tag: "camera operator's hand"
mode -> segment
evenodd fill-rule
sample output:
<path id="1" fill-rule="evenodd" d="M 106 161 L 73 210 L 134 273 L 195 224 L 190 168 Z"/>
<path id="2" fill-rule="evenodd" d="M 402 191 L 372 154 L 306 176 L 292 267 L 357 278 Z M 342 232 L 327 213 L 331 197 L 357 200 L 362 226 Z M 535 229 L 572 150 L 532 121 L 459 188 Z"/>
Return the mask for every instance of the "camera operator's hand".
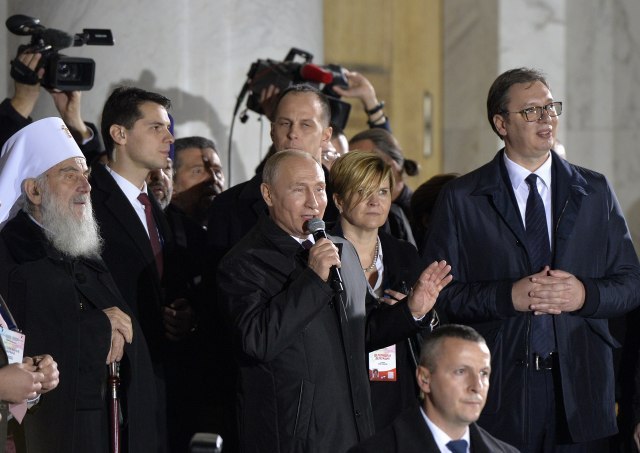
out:
<path id="1" fill-rule="evenodd" d="M 264 113 L 270 121 L 274 120 L 273 116 L 280 91 L 275 85 L 271 84 L 266 88 L 262 89 L 260 93 L 260 104 Z"/>
<path id="2" fill-rule="evenodd" d="M 49 90 L 55 105 L 63 120 L 71 131 L 79 145 L 92 137 L 92 133 L 81 118 L 81 91 L 59 91 Z"/>
<path id="3" fill-rule="evenodd" d="M 15 92 L 11 102 L 12 107 L 24 118 L 28 118 L 34 109 L 38 99 L 40 91 L 40 84 L 31 85 L 22 83 L 15 81 Z M 34 72 L 42 56 L 40 53 L 32 53 L 25 51 L 17 56 L 16 59 L 30 69 Z M 37 77 L 40 79 L 44 76 L 44 67 L 37 70 Z"/>
<path id="4" fill-rule="evenodd" d="M 365 110 L 370 110 L 377 106 L 379 103 L 373 86 L 367 78 L 359 73 L 346 70 L 345 74 L 349 85 L 347 89 L 342 88 L 338 86 L 332 86 L 333 90 L 342 97 L 353 98 L 360 99 Z"/>

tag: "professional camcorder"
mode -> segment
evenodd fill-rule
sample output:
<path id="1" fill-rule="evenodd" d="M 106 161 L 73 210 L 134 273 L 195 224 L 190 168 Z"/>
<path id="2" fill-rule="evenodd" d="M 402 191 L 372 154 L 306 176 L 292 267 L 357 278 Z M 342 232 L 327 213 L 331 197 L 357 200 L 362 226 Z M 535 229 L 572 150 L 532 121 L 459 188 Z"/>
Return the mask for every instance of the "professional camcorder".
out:
<path id="1" fill-rule="evenodd" d="M 83 91 L 90 90 L 93 86 L 95 71 L 95 64 L 94 60 L 87 58 L 70 57 L 59 53 L 59 50 L 74 46 L 91 45 L 114 45 L 111 29 L 83 29 L 82 33 L 71 35 L 63 31 L 44 27 L 38 19 L 23 15 L 15 15 L 7 18 L 6 25 L 9 30 L 16 35 L 31 36 L 31 42 L 27 45 L 21 45 L 18 49 L 18 55 L 26 51 L 34 53 L 42 53 L 42 58 L 34 72 L 16 58 L 11 63 L 11 77 L 18 82 L 33 85 L 40 83 L 46 88 L 64 91 Z M 41 81 L 37 75 L 39 68 L 44 68 L 44 75 Z"/>
<path id="2" fill-rule="evenodd" d="M 252 64 L 247 75 L 248 79 L 245 88 L 250 92 L 246 105 L 248 109 L 260 114 L 265 113 L 260 102 L 260 92 L 271 85 L 279 88 L 281 93 L 292 84 L 306 83 L 319 88 L 328 97 L 331 107 L 331 124 L 341 129 L 345 128 L 350 111 L 350 104 L 340 100 L 340 96 L 333 90 L 333 86 L 348 87 L 348 82 L 346 78 L 344 68 L 332 64 L 320 66 L 312 63 L 313 55 L 307 52 L 292 47 L 283 61 L 276 61 L 269 59 L 264 60 L 260 59 Z M 303 61 L 294 61 L 297 57 L 302 57 Z"/>

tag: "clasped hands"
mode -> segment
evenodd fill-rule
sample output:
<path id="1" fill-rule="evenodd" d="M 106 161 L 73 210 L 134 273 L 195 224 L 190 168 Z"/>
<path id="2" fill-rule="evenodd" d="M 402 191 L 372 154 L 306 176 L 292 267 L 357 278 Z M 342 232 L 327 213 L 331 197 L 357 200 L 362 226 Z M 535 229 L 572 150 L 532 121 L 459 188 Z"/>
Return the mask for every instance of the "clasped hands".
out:
<path id="1" fill-rule="evenodd" d="M 36 398 L 39 395 L 47 392 L 56 388 L 59 382 L 59 372 L 57 368 L 57 364 L 50 355 L 40 355 L 42 356 L 24 357 L 23 362 L 11 364 L 0 368 L 0 381 L 4 383 L 0 390 L 0 400 L 7 401 L 13 403 L 19 403 Z"/>
<path id="2" fill-rule="evenodd" d="M 515 310 L 524 312 L 531 311 L 536 315 L 547 314 L 557 315 L 566 312 L 572 312 L 581 309 L 585 301 L 585 288 L 581 281 L 573 275 L 565 271 L 559 270 L 551 270 L 548 265 L 543 270 L 535 274 L 526 277 L 514 283 L 512 290 L 512 299 Z"/>

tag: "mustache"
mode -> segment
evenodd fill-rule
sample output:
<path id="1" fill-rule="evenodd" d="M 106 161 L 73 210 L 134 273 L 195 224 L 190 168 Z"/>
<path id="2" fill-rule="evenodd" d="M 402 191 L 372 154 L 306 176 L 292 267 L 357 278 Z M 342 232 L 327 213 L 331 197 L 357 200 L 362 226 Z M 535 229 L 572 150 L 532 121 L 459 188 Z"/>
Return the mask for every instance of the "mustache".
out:
<path id="1" fill-rule="evenodd" d="M 75 196 L 72 200 L 73 203 L 84 203 L 89 205 L 90 207 L 91 205 L 91 200 L 90 195 L 86 194 L 82 194 L 84 195 L 79 195 Z"/>

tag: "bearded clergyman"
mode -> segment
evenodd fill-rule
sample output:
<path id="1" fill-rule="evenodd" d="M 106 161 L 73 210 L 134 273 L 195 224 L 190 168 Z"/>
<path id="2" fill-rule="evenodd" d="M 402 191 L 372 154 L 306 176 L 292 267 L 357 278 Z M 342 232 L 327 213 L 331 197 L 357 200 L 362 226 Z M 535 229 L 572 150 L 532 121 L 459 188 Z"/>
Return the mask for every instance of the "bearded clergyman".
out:
<path id="1" fill-rule="evenodd" d="M 60 371 L 60 383 L 57 389 L 43 396 L 36 412 L 27 415 L 21 426 L 28 452 L 108 452 L 111 432 L 119 428 L 123 452 L 157 451 L 155 417 L 146 416 L 155 411 L 155 392 L 148 350 L 139 326 L 121 296 L 100 256 L 101 240 L 92 209 L 86 160 L 62 120 L 58 118 L 47 118 L 31 124 L 15 134 L 5 144 L 0 155 L 0 293 L 6 300 L 25 336 L 25 355 L 37 355 L 46 352 L 56 357 Z M 107 389 L 109 366 L 118 362 L 121 385 L 121 425 L 110 427 L 107 400 L 111 396 Z"/>

